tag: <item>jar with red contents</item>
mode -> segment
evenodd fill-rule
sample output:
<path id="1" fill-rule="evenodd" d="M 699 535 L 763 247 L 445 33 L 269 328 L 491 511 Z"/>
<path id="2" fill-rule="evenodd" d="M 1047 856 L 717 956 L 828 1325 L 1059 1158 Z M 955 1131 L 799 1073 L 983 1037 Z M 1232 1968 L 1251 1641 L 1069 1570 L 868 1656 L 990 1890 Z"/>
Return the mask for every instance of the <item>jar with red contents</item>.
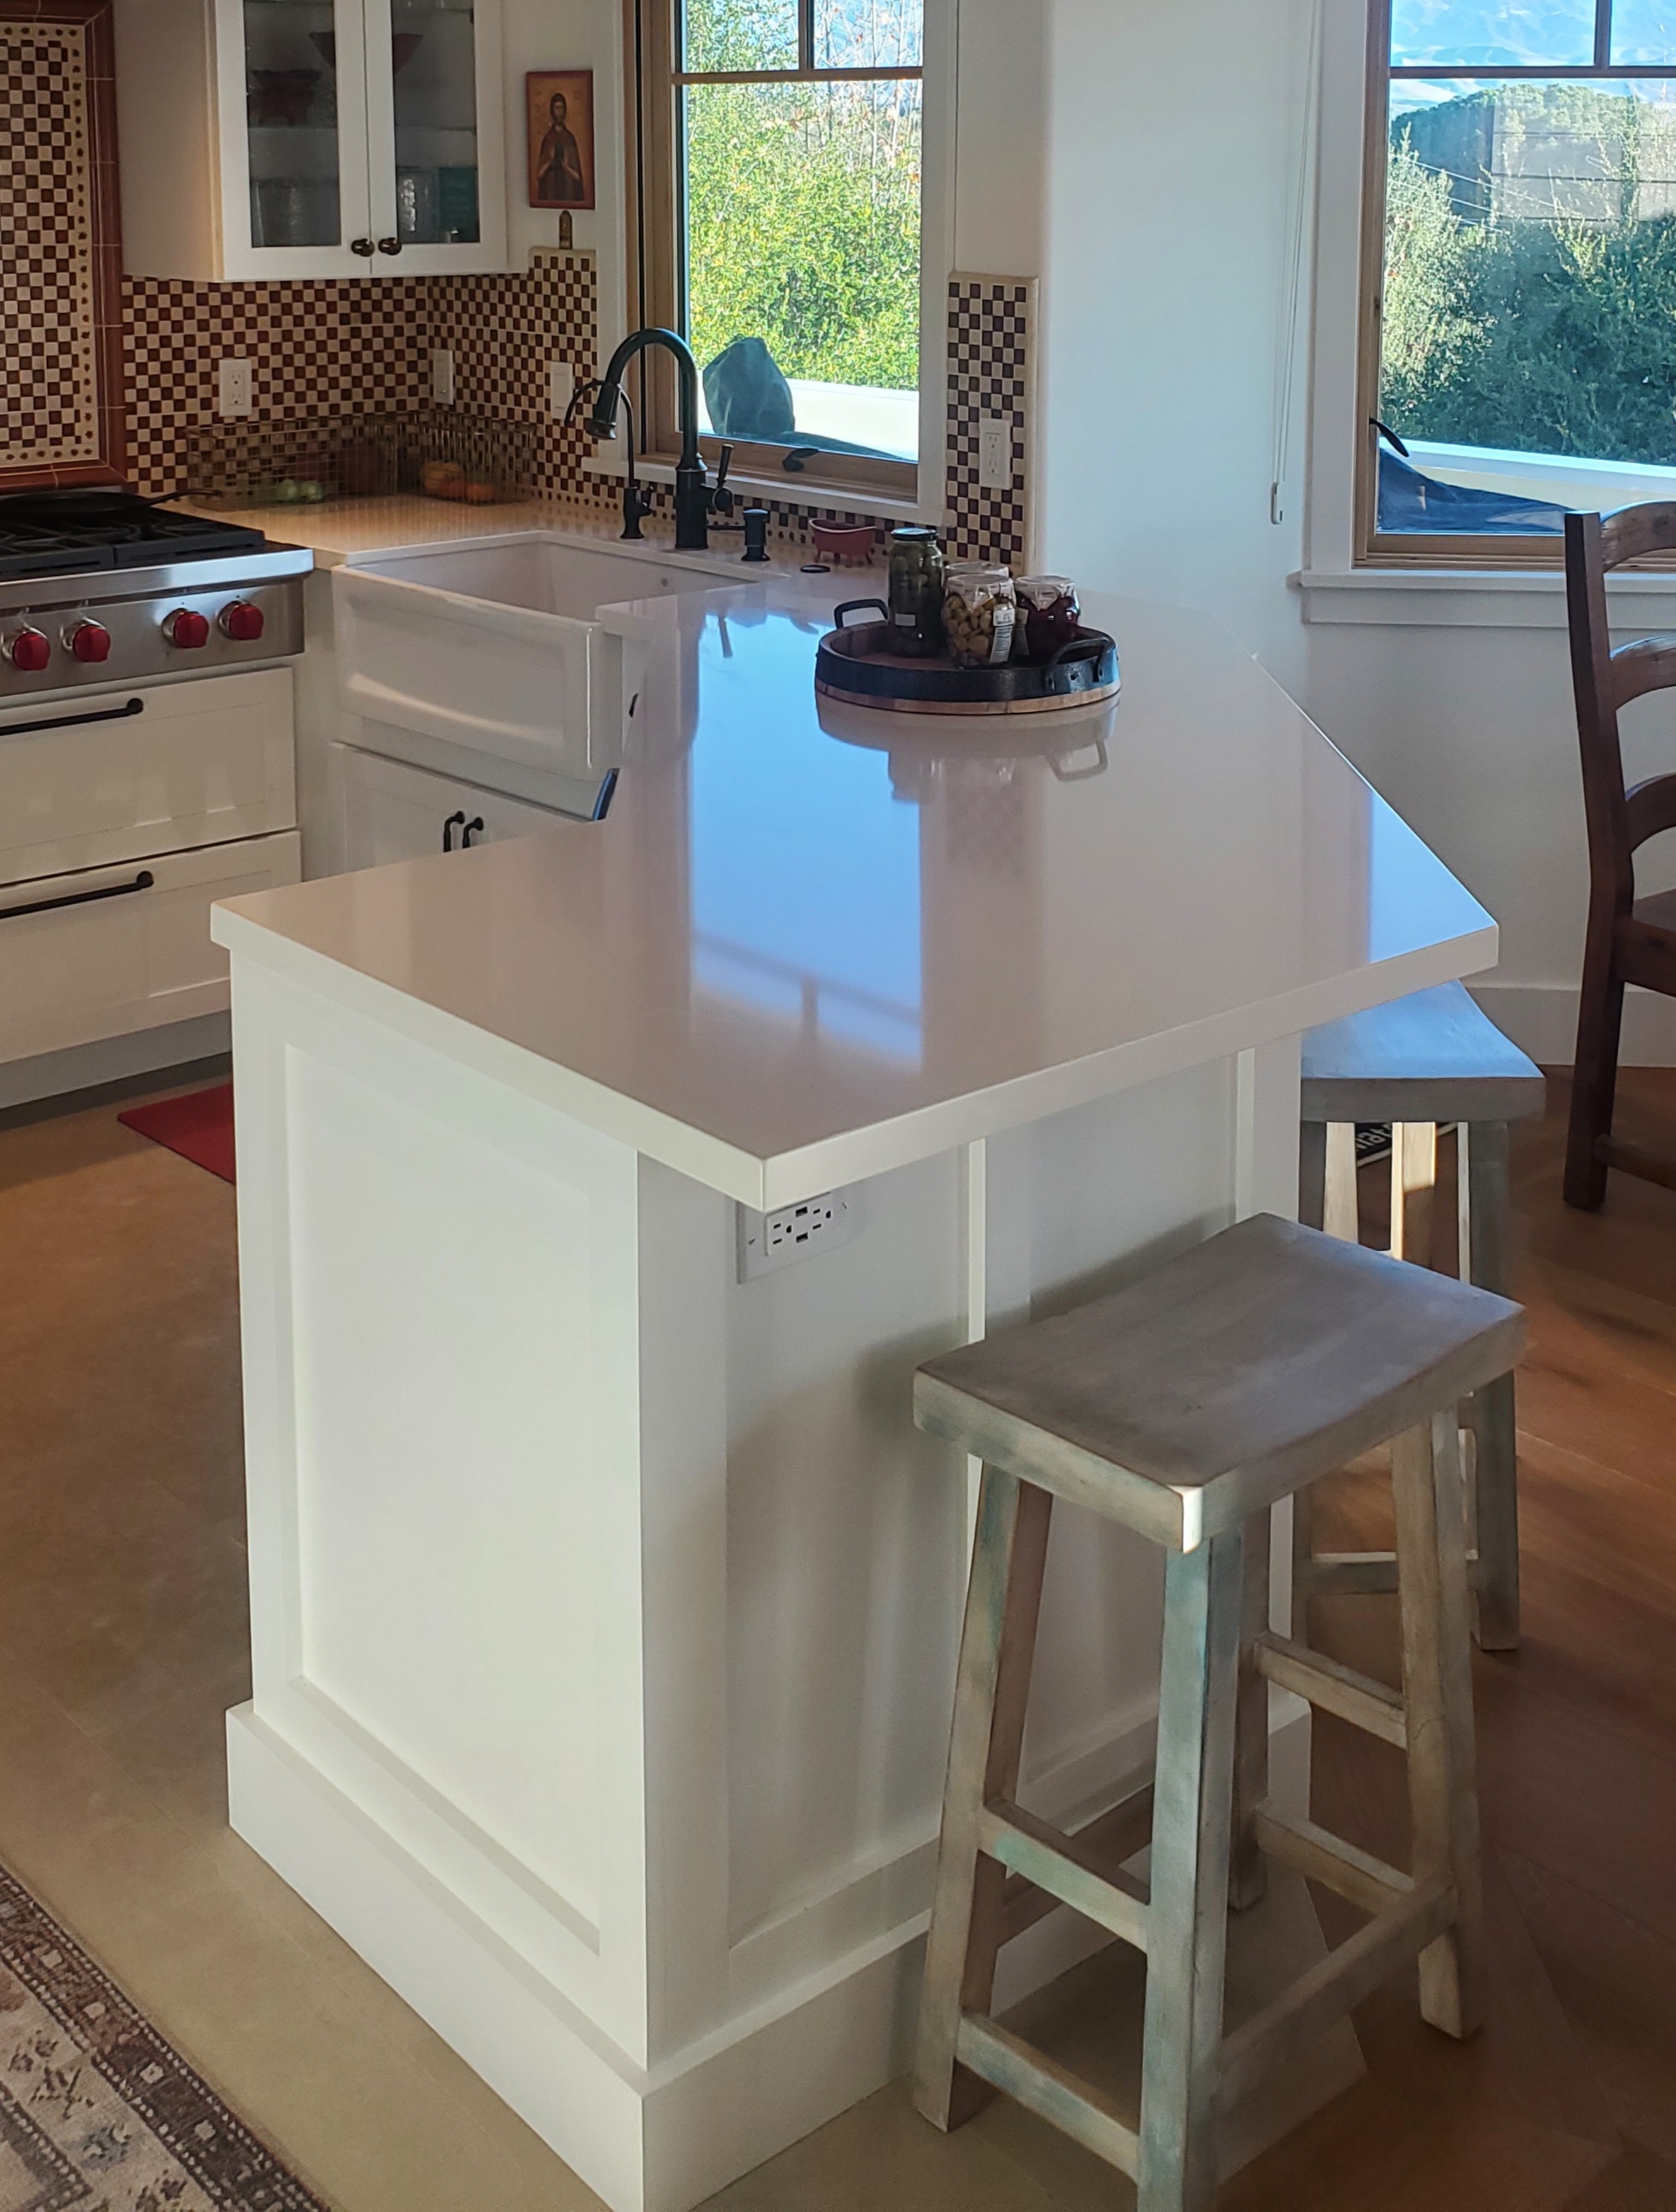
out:
<path id="1" fill-rule="evenodd" d="M 1016 655 L 1036 664 L 1045 663 L 1062 647 L 1074 641 L 1081 628 L 1081 612 L 1076 587 L 1070 577 L 1042 574 L 1018 580 L 1015 589 L 1020 617 Z"/>

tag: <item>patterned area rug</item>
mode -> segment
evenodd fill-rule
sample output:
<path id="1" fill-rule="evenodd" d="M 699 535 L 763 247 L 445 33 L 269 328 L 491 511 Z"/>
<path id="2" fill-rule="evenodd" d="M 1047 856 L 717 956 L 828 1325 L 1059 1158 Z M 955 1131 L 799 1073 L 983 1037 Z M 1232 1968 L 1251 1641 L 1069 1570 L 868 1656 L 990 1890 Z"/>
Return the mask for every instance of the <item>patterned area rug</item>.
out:
<path id="1" fill-rule="evenodd" d="M 320 2201 L 285 2170 L 18 1882 L 0 1869 L 0 2212 L 326 2212 Z"/>

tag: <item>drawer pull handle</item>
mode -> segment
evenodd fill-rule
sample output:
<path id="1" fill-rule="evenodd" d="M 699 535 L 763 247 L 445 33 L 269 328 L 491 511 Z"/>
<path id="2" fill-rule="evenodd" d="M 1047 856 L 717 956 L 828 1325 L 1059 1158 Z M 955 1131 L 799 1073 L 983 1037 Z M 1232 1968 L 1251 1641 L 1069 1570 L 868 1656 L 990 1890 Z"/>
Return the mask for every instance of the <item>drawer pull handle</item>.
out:
<path id="1" fill-rule="evenodd" d="M 442 850 L 445 854 L 450 853 L 454 849 L 452 842 L 452 834 L 454 828 L 465 826 L 466 818 L 462 810 L 458 810 L 445 819 L 442 828 Z"/>
<path id="2" fill-rule="evenodd" d="M 472 839 L 474 833 L 482 833 L 485 829 L 484 818 L 479 815 L 464 825 L 461 832 L 460 847 L 461 850 L 471 849 Z"/>
<path id="3" fill-rule="evenodd" d="M 139 715 L 144 712 L 144 700 L 133 696 L 121 706 L 101 711 L 68 714 L 21 723 L 0 725 L 0 738 L 36 733 L 63 728 L 103 723 Z"/>
<path id="4" fill-rule="evenodd" d="M 132 881 L 95 890 L 46 899 L 21 906 L 0 909 L 0 921 L 130 895 L 153 888 L 155 875 L 149 870 L 142 870 Z"/>

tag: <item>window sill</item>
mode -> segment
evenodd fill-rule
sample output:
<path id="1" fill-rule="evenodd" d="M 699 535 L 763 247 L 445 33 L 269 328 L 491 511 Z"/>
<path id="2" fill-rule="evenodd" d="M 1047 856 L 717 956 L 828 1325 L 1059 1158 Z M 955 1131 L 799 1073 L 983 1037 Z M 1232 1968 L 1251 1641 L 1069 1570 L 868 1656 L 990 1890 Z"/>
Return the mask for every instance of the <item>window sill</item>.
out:
<path id="1" fill-rule="evenodd" d="M 734 471 L 727 478 L 729 490 L 765 501 L 778 501 L 808 507 L 836 509 L 838 513 L 872 515 L 891 521 L 926 522 L 940 527 L 942 519 L 942 505 L 876 493 L 854 484 L 833 486 L 810 474 L 750 474 Z M 581 465 L 584 474 L 624 480 L 625 465 L 620 453 L 604 445 L 599 453 L 584 456 Z M 639 481 L 673 485 L 676 471 L 672 463 L 636 457 L 636 476 Z"/>
<path id="2" fill-rule="evenodd" d="M 1558 569 L 1495 571 L 1417 568 L 1411 569 L 1365 568 L 1343 573 L 1302 571 L 1289 580 L 1301 599 L 1304 622 L 1313 624 L 1392 625 L 1428 628 L 1564 629 L 1567 622 L 1564 578 Z M 1676 628 L 1676 573 L 1624 573 L 1613 576 L 1608 587 L 1614 603 L 1627 604 L 1624 627 L 1638 630 Z"/>

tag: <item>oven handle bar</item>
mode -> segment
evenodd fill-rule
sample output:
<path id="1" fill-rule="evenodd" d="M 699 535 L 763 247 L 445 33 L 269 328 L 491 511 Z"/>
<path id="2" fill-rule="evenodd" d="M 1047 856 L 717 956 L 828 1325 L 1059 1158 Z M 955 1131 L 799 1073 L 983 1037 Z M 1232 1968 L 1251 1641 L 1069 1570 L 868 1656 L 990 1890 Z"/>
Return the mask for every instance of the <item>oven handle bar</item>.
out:
<path id="1" fill-rule="evenodd" d="M 0 738 L 38 733 L 58 729 L 101 723 L 137 716 L 144 712 L 143 698 L 134 696 L 119 707 L 101 711 L 59 716 L 18 724 L 0 724 Z"/>
<path id="2" fill-rule="evenodd" d="M 155 882 L 153 872 L 148 869 L 141 871 L 131 882 L 123 883 L 104 888 L 38 901 L 26 905 L 0 909 L 0 921 L 36 915 L 130 895 L 153 888 Z"/>

